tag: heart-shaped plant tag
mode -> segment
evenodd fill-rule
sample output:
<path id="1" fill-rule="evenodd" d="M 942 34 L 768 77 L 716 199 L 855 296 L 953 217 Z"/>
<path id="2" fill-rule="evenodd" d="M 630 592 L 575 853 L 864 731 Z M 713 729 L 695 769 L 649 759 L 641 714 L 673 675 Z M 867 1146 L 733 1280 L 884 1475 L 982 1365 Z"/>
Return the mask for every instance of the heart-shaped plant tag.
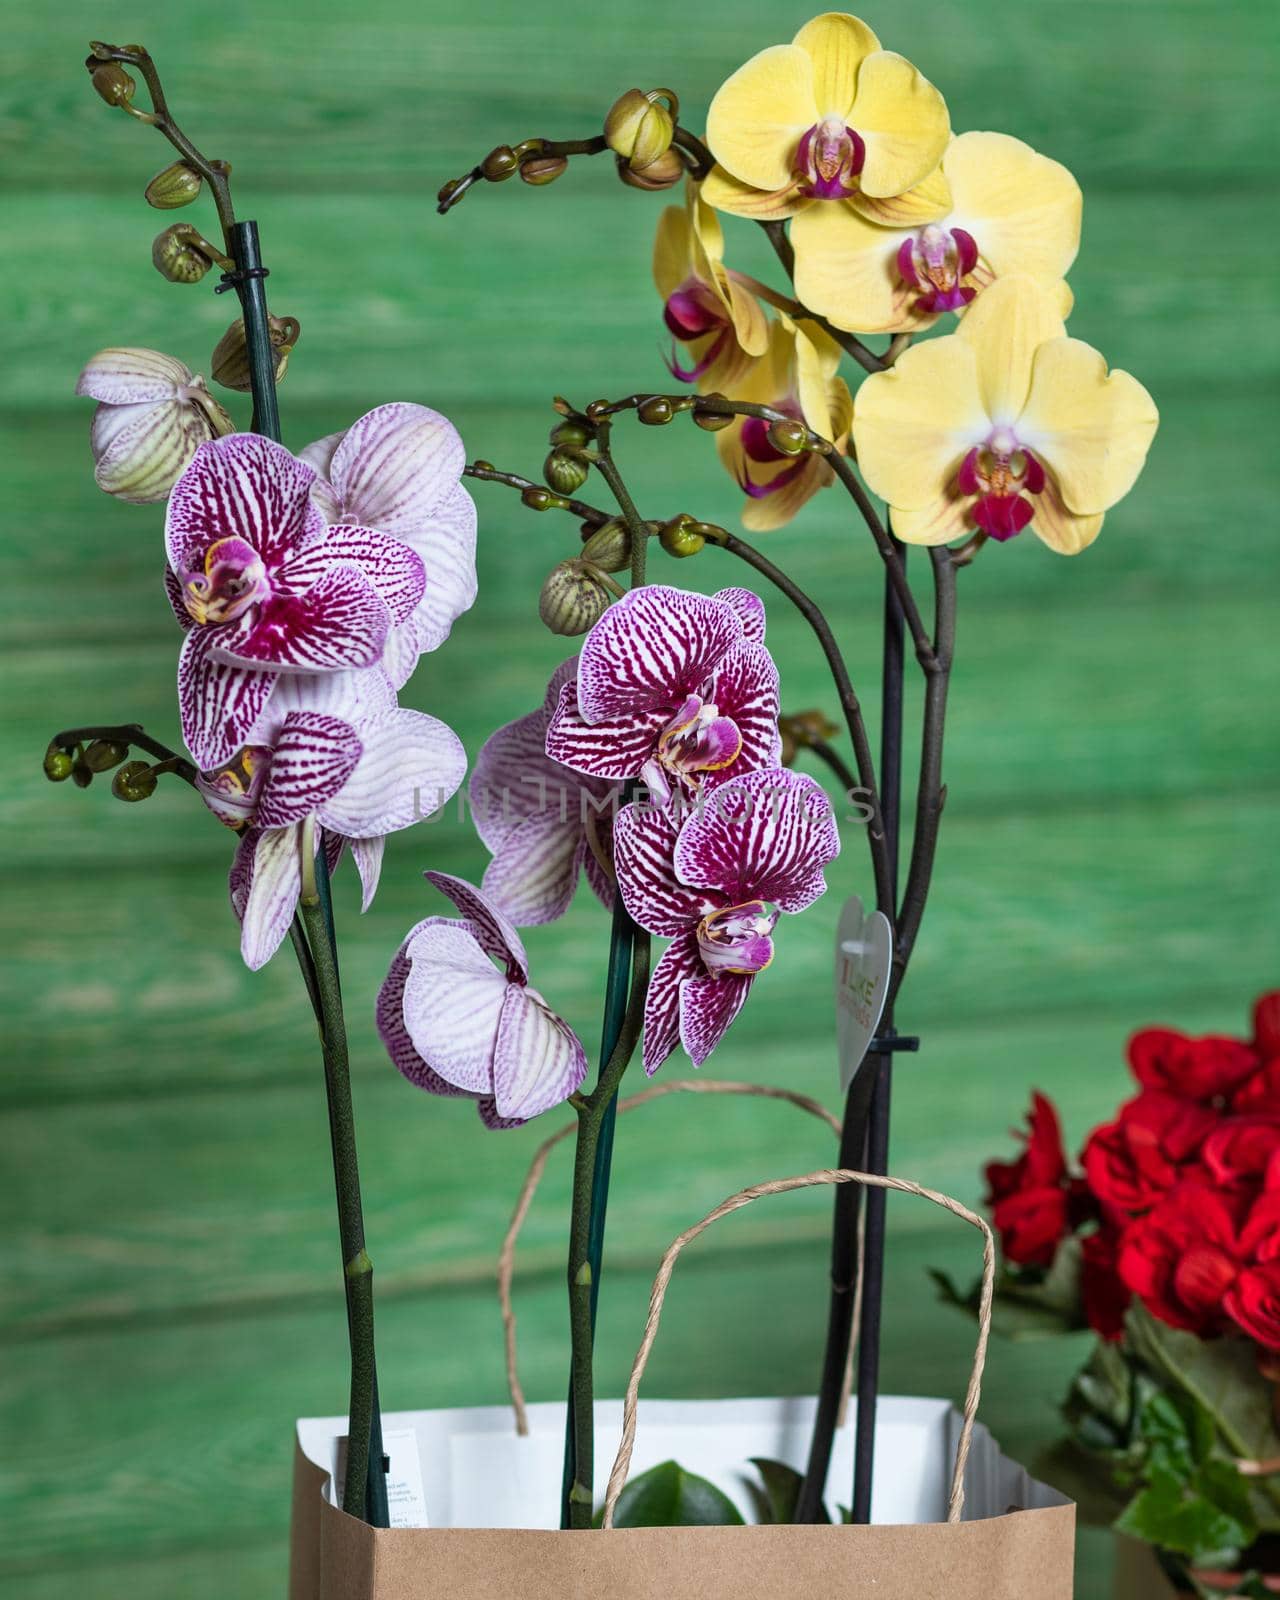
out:
<path id="1" fill-rule="evenodd" d="M 854 894 L 845 903 L 838 923 L 835 957 L 835 983 L 840 1084 L 842 1093 L 846 1093 L 865 1056 L 868 1045 L 875 1034 L 886 1001 L 892 958 L 892 935 L 889 921 L 879 909 L 867 914 L 860 898 Z"/>

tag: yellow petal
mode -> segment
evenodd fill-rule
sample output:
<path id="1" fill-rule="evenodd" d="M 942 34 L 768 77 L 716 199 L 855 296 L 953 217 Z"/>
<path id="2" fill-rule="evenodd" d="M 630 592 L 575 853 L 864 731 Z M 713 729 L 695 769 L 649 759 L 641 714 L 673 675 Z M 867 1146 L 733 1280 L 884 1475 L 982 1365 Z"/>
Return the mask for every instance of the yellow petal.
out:
<path id="1" fill-rule="evenodd" d="M 890 509 L 890 524 L 895 535 L 905 543 L 926 546 L 941 545 L 972 532 L 969 515 L 974 496 L 961 496 L 954 491 L 954 479 L 952 484 L 939 489 L 931 501 L 920 508 L 909 510 L 893 505 Z"/>
<path id="2" fill-rule="evenodd" d="M 755 295 L 732 270 L 721 269 L 724 289 L 727 293 L 737 344 L 751 356 L 759 356 L 767 349 L 769 337 L 768 319 Z"/>
<path id="3" fill-rule="evenodd" d="M 842 329 L 863 333 L 912 330 L 929 325 L 934 317 L 921 317 L 910 311 L 919 291 L 903 282 L 896 265 L 900 243 L 911 234 L 906 230 L 893 230 L 875 226 L 849 206 L 829 203 L 812 206 L 795 218 L 790 235 L 796 256 L 795 289 L 802 303 Z"/>
<path id="4" fill-rule="evenodd" d="M 976 355 L 971 345 L 958 334 L 917 345 L 905 352 L 888 372 L 873 374 L 862 383 L 854 402 L 853 438 L 860 467 L 871 490 L 894 507 L 913 512 L 933 505 L 954 479 L 966 451 L 984 438 L 989 428 L 982 403 Z"/>
<path id="5" fill-rule="evenodd" d="M 872 223 L 887 227 L 913 230 L 929 222 L 943 220 L 952 209 L 952 193 L 943 166 L 939 165 L 920 182 L 900 195 L 872 196 L 859 192 L 852 195 L 846 203 Z"/>
<path id="6" fill-rule="evenodd" d="M 710 261 L 719 263 L 723 260 L 724 250 L 723 230 L 716 213 L 699 192 L 698 186 L 690 179 L 687 183 L 687 205 L 692 231 Z"/>
<path id="7" fill-rule="evenodd" d="M 880 50 L 879 40 L 870 28 L 859 19 L 849 14 L 830 12 L 814 18 L 795 35 L 793 44 L 805 50 L 813 59 L 813 89 L 819 117 L 835 116 L 847 123 L 855 97 L 859 66 L 869 54 Z"/>
<path id="8" fill-rule="evenodd" d="M 808 318 L 795 323 L 795 391 L 805 422 L 825 439 L 832 439 L 831 387 L 839 365 L 842 352 L 830 335 Z"/>
<path id="9" fill-rule="evenodd" d="M 703 199 L 717 210 L 759 221 L 781 220 L 791 216 L 810 202 L 798 193 L 798 182 L 790 180 L 778 190 L 761 190 L 734 178 L 720 166 L 715 166 L 703 181 L 701 189 Z"/>
<path id="10" fill-rule="evenodd" d="M 954 207 L 948 225 L 963 228 L 973 236 L 985 261 L 997 277 L 1023 272 L 1048 284 L 1063 278 L 1075 259 L 1080 239 L 1082 196 L 1077 182 L 1066 168 L 1011 136 L 990 132 L 968 132 L 954 139 L 942 160 L 951 189 Z"/>
<path id="11" fill-rule="evenodd" d="M 1066 330 L 1051 295 L 1028 276 L 1016 275 L 1000 278 L 979 294 L 962 320 L 956 336 L 971 345 L 976 358 L 982 399 L 988 417 L 994 425 L 1012 426 L 1022 412 L 1030 388 L 1033 359 L 1038 348 L 1049 341 L 1062 338 Z"/>
<path id="12" fill-rule="evenodd" d="M 1052 474 L 1047 474 L 1044 490 L 1033 498 L 1034 513 L 1030 528 L 1049 548 L 1062 555 L 1078 554 L 1096 539 L 1104 520 L 1103 513 L 1076 515 L 1067 508 Z"/>
<path id="13" fill-rule="evenodd" d="M 941 93 L 908 61 L 893 52 L 880 51 L 868 56 L 860 68 L 856 96 L 848 121 L 865 142 L 866 154 L 859 184 L 863 192 L 872 197 L 897 196 L 921 183 L 940 162 L 950 136 L 948 112 Z"/>
<path id="14" fill-rule="evenodd" d="M 763 50 L 732 74 L 715 94 L 707 115 L 707 141 L 718 162 L 733 176 L 757 189 L 777 190 L 790 180 L 797 145 L 804 132 L 820 119 L 814 95 L 814 63 L 808 52 L 794 45 L 778 45 Z"/>
<path id="15" fill-rule="evenodd" d="M 762 532 L 770 531 L 787 524 L 813 495 L 833 481 L 831 470 L 819 457 L 809 456 L 802 471 L 774 492 L 760 499 L 748 499 L 741 514 L 742 525 L 751 532 Z"/>
<path id="16" fill-rule="evenodd" d="M 689 257 L 690 231 L 688 215 L 684 208 L 673 206 L 664 209 L 660 216 L 655 236 L 653 260 L 653 276 L 659 294 L 664 301 L 689 277 L 690 265 Z"/>
<path id="17" fill-rule="evenodd" d="M 843 452 L 847 444 L 853 421 L 853 396 L 844 380 L 838 376 L 830 381 L 828 402 L 831 432 L 829 436 L 834 444 Z"/>
<path id="18" fill-rule="evenodd" d="M 1158 411 L 1148 391 L 1124 370 L 1108 373 L 1103 356 L 1081 340 L 1062 338 L 1043 345 L 1036 354 L 1028 400 L 1017 426 L 1018 440 L 1033 450 L 1057 478 L 1066 507 L 1079 516 L 1105 511 L 1129 491 L 1141 470 L 1158 424 Z"/>

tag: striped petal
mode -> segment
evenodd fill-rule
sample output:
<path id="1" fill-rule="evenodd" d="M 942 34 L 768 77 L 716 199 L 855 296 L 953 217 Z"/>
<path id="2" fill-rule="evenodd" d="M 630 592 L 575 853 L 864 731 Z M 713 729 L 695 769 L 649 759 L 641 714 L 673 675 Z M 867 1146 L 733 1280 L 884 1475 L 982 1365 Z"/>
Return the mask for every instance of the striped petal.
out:
<path id="1" fill-rule="evenodd" d="M 514 986 L 508 988 L 502 1008 L 493 1060 L 494 1101 L 499 1117 L 526 1120 L 562 1102 L 581 1085 L 587 1070 L 586 1053 L 573 1031 L 553 1013 L 536 990 Z"/>
<path id="2" fill-rule="evenodd" d="M 173 569 L 181 573 L 196 564 L 195 558 L 217 540 L 235 536 L 250 544 L 269 568 L 275 568 L 324 529 L 323 515 L 308 499 L 315 471 L 280 445 L 255 433 L 234 434 L 202 445 L 174 487 L 166 516 L 166 546 Z"/>
<path id="3" fill-rule="evenodd" d="M 178 668 L 178 694 L 183 740 L 199 767 L 209 769 L 225 764 L 248 741 L 251 729 L 264 712 L 278 681 L 275 673 L 238 666 L 213 658 L 213 630 L 201 627 L 188 633 L 183 641 Z"/>
<path id="4" fill-rule="evenodd" d="M 485 870 L 482 886 L 486 895 L 518 926 L 540 926 L 557 919 L 567 910 L 576 888 L 587 847 L 576 812 L 567 822 L 561 822 L 557 812 L 551 811 L 524 819 L 508 834 Z"/>
<path id="5" fill-rule="evenodd" d="M 696 935 L 686 931 L 675 938 L 654 969 L 646 997 L 644 1027 L 643 1063 L 646 1076 L 652 1076 L 673 1052 L 680 1040 L 681 1024 L 681 990 L 688 981 L 705 977 L 705 969 L 699 956 Z"/>
<path id="6" fill-rule="evenodd" d="M 576 687 L 570 683 L 563 688 L 560 703 L 546 732 L 546 755 L 554 762 L 587 775 L 618 782 L 638 775 L 653 754 L 659 737 L 679 702 L 626 714 L 616 714 L 588 724 L 580 714 Z"/>
<path id="7" fill-rule="evenodd" d="M 781 749 L 778 719 L 780 709 L 778 671 L 768 650 L 762 644 L 744 641 L 729 651 L 716 671 L 707 695 L 722 715 L 732 719 L 741 737 L 741 747 L 728 772 L 735 776 L 752 770 L 778 766 Z M 711 784 L 725 776 L 711 771 L 705 780 Z"/>
<path id="8" fill-rule="evenodd" d="M 325 674 L 280 673 L 275 679 L 275 690 L 264 712 L 254 723 L 246 743 L 274 746 L 280 737 L 287 719 L 292 712 L 314 713 L 341 719 L 357 728 L 396 707 L 395 693 L 381 665 L 369 668 Z"/>
<path id="9" fill-rule="evenodd" d="M 414 1045 L 405 1022 L 404 991 L 412 967 L 407 954 L 408 947 L 423 929 L 442 919 L 428 919 L 412 929 L 395 956 L 377 997 L 375 1019 L 378 1032 L 393 1063 L 406 1079 L 430 1093 L 453 1098 L 466 1097 L 467 1092 L 447 1082 L 427 1064 Z"/>
<path id="10" fill-rule="evenodd" d="M 578 708 L 584 721 L 592 724 L 661 706 L 675 706 L 705 680 L 716 663 L 742 635 L 743 625 L 732 607 L 706 596 L 657 585 L 631 590 L 607 610 L 587 636 L 580 655 L 577 685 Z"/>
<path id="11" fill-rule="evenodd" d="M 559 792 L 554 785 L 569 778 L 565 770 L 546 756 L 546 731 L 565 685 L 576 680 L 577 658 L 573 656 L 561 664 L 552 676 L 542 707 L 505 725 L 488 738 L 475 761 L 469 792 L 476 829 L 489 851 L 496 852 L 505 839 L 528 817 L 558 802 Z"/>
<path id="12" fill-rule="evenodd" d="M 359 761 L 363 746 L 353 727 L 342 719 L 311 712 L 291 712 L 286 718 L 271 758 L 269 771 L 257 811 L 258 826 L 267 829 L 279 828 L 312 814 L 341 789 Z"/>
<path id="13" fill-rule="evenodd" d="M 840 841 L 830 801 L 816 780 L 780 767 L 743 775 L 715 790 L 681 828 L 674 849 L 674 872 L 682 883 L 720 891 L 732 905 L 759 899 L 790 913 L 803 910 L 826 890 L 822 867 L 839 855 Z"/>
<path id="14" fill-rule="evenodd" d="M 456 491 L 466 458 L 464 445 L 453 423 L 429 407 L 407 402 L 394 402 L 377 407 L 357 420 L 336 443 L 326 473 L 347 517 L 409 541 Z"/>
<path id="15" fill-rule="evenodd" d="M 483 892 L 461 878 L 437 871 L 429 870 L 424 873 L 425 878 L 443 893 L 467 919 L 478 942 L 486 954 L 506 965 L 508 980 L 524 984 L 528 977 L 527 955 L 517 929 L 498 907 L 489 900 Z"/>
<path id="16" fill-rule="evenodd" d="M 95 481 L 103 491 L 130 504 L 149 504 L 165 499 L 201 444 L 210 440 L 214 434 L 208 419 L 200 409 L 176 399 L 131 405 L 99 405 L 91 426 L 91 447 L 95 462 Z"/>
<path id="17" fill-rule="evenodd" d="M 214 654 L 222 660 L 301 673 L 326 672 L 370 666 L 379 660 L 391 624 L 387 606 L 368 577 L 354 565 L 331 566 L 303 595 L 277 595 L 236 622 L 211 626 Z"/>
<path id="18" fill-rule="evenodd" d="M 403 623 L 413 612 L 424 594 L 426 581 L 423 559 L 404 542 L 366 527 L 339 525 L 322 530 L 278 571 L 279 584 L 297 594 L 309 589 L 339 561 L 355 566 L 365 574 L 384 601 L 394 623 Z"/>
<path id="19" fill-rule="evenodd" d="M 396 535 L 423 559 L 427 585 L 415 616 L 420 624 L 420 647 L 424 652 L 437 649 L 449 635 L 453 622 L 472 606 L 478 590 L 475 560 L 477 515 L 474 501 L 464 486 L 458 483 L 421 526 L 397 528 Z"/>
<path id="20" fill-rule="evenodd" d="M 485 1127 L 493 1131 L 502 1131 L 524 1126 L 524 1119 L 515 1117 L 504 1117 L 499 1113 L 494 1096 L 479 1096 L 476 1103 L 480 1119 Z"/>
<path id="21" fill-rule="evenodd" d="M 681 989 L 680 1022 L 680 1039 L 694 1066 L 699 1068 L 715 1049 L 745 1002 L 754 980 L 751 976 L 724 974 L 696 977 L 684 983 Z"/>
<path id="22" fill-rule="evenodd" d="M 75 388 L 76 395 L 89 397 L 113 406 L 117 406 L 174 399 L 179 389 L 193 382 L 195 375 L 184 363 L 161 352 L 143 348 L 110 347 L 95 354 L 82 370 Z"/>
<path id="23" fill-rule="evenodd" d="M 404 946 L 411 968 L 404 987 L 404 1021 L 412 1045 L 428 1066 L 455 1087 L 482 1094 L 493 1093 L 493 1054 L 502 1009 L 509 984 L 484 952 L 467 923 L 446 919 L 427 919 Z"/>
<path id="24" fill-rule="evenodd" d="M 354 838 L 349 841 L 352 855 L 361 883 L 361 912 L 367 911 L 373 900 L 379 883 L 385 847 L 385 836 L 380 835 L 369 838 Z M 334 836 L 326 833 L 326 839 Z"/>
<path id="25" fill-rule="evenodd" d="M 722 902 L 691 886 L 677 878 L 674 860 L 678 837 L 675 823 L 667 813 L 656 808 L 633 803 L 623 807 L 614 822 L 614 861 L 623 902 L 634 921 L 651 933 L 670 937 L 684 932 Z"/>
<path id="26" fill-rule="evenodd" d="M 763 644 L 766 631 L 766 615 L 764 601 L 752 591 L 739 587 L 730 587 L 718 591 L 712 598 L 732 607 L 743 624 L 743 638 L 748 641 Z"/>
<path id="27" fill-rule="evenodd" d="M 260 831 L 253 847 L 251 879 L 242 914 L 241 950 L 243 959 L 250 970 L 258 970 L 273 956 L 286 935 L 295 914 L 301 887 L 301 829 L 297 823 L 285 827 Z"/>
<path id="28" fill-rule="evenodd" d="M 343 788 L 317 812 L 325 826 L 358 839 L 398 831 L 430 816 L 454 795 L 466 774 L 466 754 L 459 739 L 444 723 L 427 714 L 399 707 L 359 725 L 363 754 Z"/>

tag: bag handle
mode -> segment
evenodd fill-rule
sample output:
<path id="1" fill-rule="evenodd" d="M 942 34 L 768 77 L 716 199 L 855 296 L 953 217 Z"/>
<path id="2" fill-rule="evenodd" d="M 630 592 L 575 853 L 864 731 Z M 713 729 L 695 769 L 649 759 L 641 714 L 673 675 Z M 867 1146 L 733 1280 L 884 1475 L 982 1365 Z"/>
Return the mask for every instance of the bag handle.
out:
<path id="1" fill-rule="evenodd" d="M 499 1253 L 497 1268 L 497 1290 L 504 1330 L 506 1377 L 518 1437 L 529 1433 L 525 1395 L 518 1375 L 515 1313 L 511 1293 L 517 1241 L 553 1148 L 576 1132 L 579 1124 L 576 1118 L 554 1131 L 538 1148 L 531 1161 Z M 650 1101 L 678 1092 L 756 1096 L 786 1102 L 825 1122 L 839 1139 L 842 1123 L 818 1101 L 805 1094 L 782 1087 L 708 1078 L 704 1079 L 667 1079 L 618 1101 L 619 1115 Z M 852 1375 L 847 1370 L 844 1391 L 846 1396 Z"/>
<path id="2" fill-rule="evenodd" d="M 628 1475 L 636 1432 L 639 1387 L 656 1337 L 665 1297 L 677 1258 L 688 1244 L 719 1219 L 763 1197 L 818 1186 L 851 1183 L 914 1195 L 930 1201 L 977 1228 L 983 1235 L 983 1266 L 976 1349 L 963 1407 L 963 1421 L 958 1440 L 948 1503 L 947 1523 L 960 1523 L 964 1502 L 964 1475 L 970 1450 L 990 1332 L 995 1279 L 996 1254 L 993 1233 L 985 1219 L 947 1196 L 906 1180 L 845 1169 L 822 1169 L 808 1174 L 761 1183 L 738 1191 L 678 1236 L 667 1249 L 654 1280 L 644 1334 L 633 1364 L 625 1396 L 622 1436 L 607 1487 L 602 1528 L 611 1530 L 618 1500 Z"/>

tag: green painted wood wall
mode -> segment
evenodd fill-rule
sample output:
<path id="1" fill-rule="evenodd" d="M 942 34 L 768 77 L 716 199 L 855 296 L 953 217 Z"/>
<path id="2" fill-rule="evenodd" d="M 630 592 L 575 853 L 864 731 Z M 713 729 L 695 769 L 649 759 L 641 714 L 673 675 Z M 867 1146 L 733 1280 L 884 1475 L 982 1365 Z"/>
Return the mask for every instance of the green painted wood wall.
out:
<path id="1" fill-rule="evenodd" d="M 33 1600 L 282 1594 L 291 1420 L 341 1407 L 344 1343 L 318 1054 L 296 974 L 284 958 L 254 977 L 241 969 L 224 887 L 228 837 L 176 788 L 138 809 L 42 781 L 39 754 L 56 726 L 133 719 L 173 738 L 176 634 L 159 590 L 161 512 L 106 501 L 89 475 L 88 404 L 71 396 L 81 362 L 105 343 L 151 344 L 202 367 L 230 312 L 206 290 L 168 287 L 152 272 L 143 184 L 167 159 L 158 138 L 98 103 L 79 64 L 90 36 L 147 42 L 196 140 L 233 163 L 240 207 L 261 221 L 273 305 L 305 328 L 281 397 L 287 441 L 296 447 L 392 397 L 430 402 L 455 416 L 474 455 L 534 471 L 557 389 L 583 400 L 659 381 L 661 339 L 647 256 L 660 199 L 625 191 L 599 163 L 552 188 L 479 191 L 447 221 L 433 215 L 434 189 L 500 139 L 591 132 L 614 94 L 634 83 L 675 85 L 695 126 L 723 73 L 806 18 L 799 4 L 485 5 L 232 1 L 208 8 L 71 3 L 4 9 L 2 83 L 4 536 L 0 541 L 0 640 L 4 670 L 2 1072 L 0 1595 Z M 1143 377 L 1165 418 L 1144 478 L 1085 557 L 1065 563 L 1027 539 L 987 552 L 965 578 L 946 778 L 951 789 L 935 894 L 901 1016 L 925 1043 L 897 1078 L 893 1170 L 969 1199 L 1033 1084 L 1058 1097 L 1073 1141 L 1123 1097 L 1123 1039 L 1139 1023 L 1241 1028 L 1251 995 L 1277 980 L 1277 753 L 1274 118 L 1268 102 L 1280 13 L 1247 0 L 901 1 L 871 6 L 867 19 L 945 89 L 956 128 L 1001 127 L 1070 164 L 1087 194 L 1073 330 Z M 439 905 L 417 875 L 428 864 L 479 877 L 484 852 L 457 818 L 394 839 L 376 906 L 358 919 L 348 869 L 337 885 L 372 1250 L 377 1264 L 383 1397 L 389 1406 L 497 1401 L 503 1386 L 491 1260 L 538 1129 L 493 1137 L 463 1107 L 419 1097 L 382 1059 L 369 1017 L 375 987 L 406 926 Z M 652 1369 L 651 1393 L 803 1392 L 820 1356 L 827 1199 L 801 1195 L 730 1222 L 683 1264 Z M 768 1103 L 671 1099 L 635 1115 L 620 1130 L 599 1366 L 606 1390 L 624 1381 L 657 1252 L 677 1228 L 743 1182 L 820 1165 L 831 1151 L 819 1126 Z M 425 660 L 405 698 L 457 725 L 473 755 L 489 729 L 532 705 L 562 649 L 535 621 L 536 587 L 575 531 L 481 486 L 481 597 L 441 656 Z M 777 965 L 712 1070 L 835 1098 L 827 965 L 838 898 L 869 883 L 861 840 L 851 830 L 830 899 L 788 929 Z M 885 1377 L 896 1390 L 956 1394 L 963 1382 L 971 1330 L 932 1302 L 925 1266 L 970 1267 L 973 1241 L 944 1220 L 893 1200 Z M 768 545 L 828 602 L 868 704 L 878 695 L 877 563 L 831 492 Z M 529 1393 L 558 1396 L 565 1372 L 561 1227 L 568 1171 L 557 1163 L 530 1222 L 517 1292 Z M 738 497 L 703 434 L 623 433 L 620 454 L 646 512 L 733 519 Z M 984 1416 L 1025 1457 L 1047 1438 L 1079 1344 L 998 1347 Z M 595 905 L 581 900 L 564 922 L 529 939 L 539 982 L 590 1041 L 595 1038 L 605 931 Z M 805 627 L 775 605 L 770 630 L 793 709 L 828 693 Z M 1109 1539 L 1084 1535 L 1079 1594 L 1103 1592 Z M 711 589 L 742 576 L 711 551 L 671 576 Z M 766 266 L 746 224 L 732 231 L 747 268 Z"/>

